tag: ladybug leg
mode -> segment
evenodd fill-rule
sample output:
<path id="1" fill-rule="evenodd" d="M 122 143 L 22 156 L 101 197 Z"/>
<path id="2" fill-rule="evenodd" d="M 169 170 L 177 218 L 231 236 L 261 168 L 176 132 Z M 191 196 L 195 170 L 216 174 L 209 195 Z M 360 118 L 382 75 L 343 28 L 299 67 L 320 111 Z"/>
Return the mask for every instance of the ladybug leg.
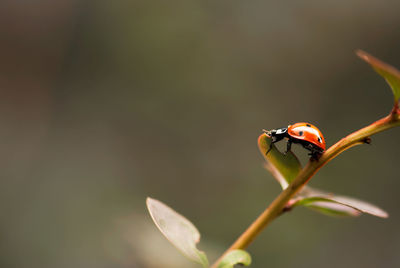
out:
<path id="1" fill-rule="evenodd" d="M 285 153 L 284 151 L 285 156 L 291 149 L 292 141 L 289 139 L 287 143 L 287 147 Z"/>
<path id="2" fill-rule="evenodd" d="M 272 147 L 272 141 L 271 143 L 268 150 L 267 149 L 266 155 L 271 151 Z"/>
<path id="3" fill-rule="evenodd" d="M 285 133 L 281 133 L 276 130 L 271 130 L 269 133 L 270 137 L 271 135 L 272 140 L 269 147 L 268 152 L 267 150 L 266 155 L 271 151 L 273 144 L 283 139 L 286 135 Z"/>
<path id="4" fill-rule="evenodd" d="M 318 160 L 321 154 L 322 153 L 318 150 L 312 149 L 310 153 L 308 155 L 310 156 L 311 160 Z"/>
<path id="5" fill-rule="evenodd" d="M 272 140 L 269 147 L 268 152 L 267 150 L 266 155 L 271 151 L 272 147 L 273 144 L 283 139 L 283 136 L 274 136 L 273 135 Z"/>
<path id="6" fill-rule="evenodd" d="M 311 161 L 316 160 L 318 160 L 319 156 L 316 152 L 311 152 L 310 154 L 309 152 L 310 159 Z"/>
<path id="7" fill-rule="evenodd" d="M 280 141 L 274 137 L 273 138 L 273 139 L 270 144 L 269 148 L 266 153 L 266 155 L 271 151 L 272 147 L 272 145 L 278 141 Z"/>

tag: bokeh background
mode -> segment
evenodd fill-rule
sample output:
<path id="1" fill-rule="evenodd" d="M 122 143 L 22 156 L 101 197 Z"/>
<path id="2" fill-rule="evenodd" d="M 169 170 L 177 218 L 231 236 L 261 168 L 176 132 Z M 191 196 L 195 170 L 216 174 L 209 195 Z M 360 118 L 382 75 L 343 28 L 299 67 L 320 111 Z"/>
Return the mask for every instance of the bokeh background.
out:
<path id="1" fill-rule="evenodd" d="M 198 1 L 125 0 L 113 1 L 59 0 L 15 1 L 3 0 L 0 5 L 0 149 L 1 267 L 99 267 L 196 267 L 179 254 L 156 229 L 146 211 L 145 198 L 149 196 L 163 201 L 193 221 L 202 234 L 201 247 L 214 261 L 280 192 L 279 186 L 262 167 L 263 159 L 255 145 L 262 128 L 271 129 L 299 121 L 308 121 L 320 127 L 329 146 L 345 135 L 387 115 L 392 105 L 391 92 L 386 83 L 353 53 L 360 48 L 400 68 L 400 1 L 363 0 L 309 1 Z M 249 247 L 254 262 L 252 267 L 400 267 L 400 261 L 399 128 L 373 136 L 372 145 L 353 148 L 330 163 L 313 178 L 311 185 L 326 190 L 367 200 L 380 206 L 390 213 L 390 219 L 384 220 L 370 216 L 334 219 L 300 207 L 276 221 Z M 307 153 L 296 146 L 295 151 L 304 162 Z"/>

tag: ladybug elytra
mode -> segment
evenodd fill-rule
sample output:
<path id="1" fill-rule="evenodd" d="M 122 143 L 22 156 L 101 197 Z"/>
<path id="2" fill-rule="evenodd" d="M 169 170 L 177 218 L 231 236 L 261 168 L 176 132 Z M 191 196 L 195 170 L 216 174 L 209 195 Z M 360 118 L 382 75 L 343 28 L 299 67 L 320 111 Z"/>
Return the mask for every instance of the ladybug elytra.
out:
<path id="1" fill-rule="evenodd" d="M 268 153 L 272 148 L 272 144 L 277 142 L 287 137 L 287 146 L 285 154 L 290 151 L 292 143 L 297 143 L 301 145 L 306 149 L 310 151 L 312 158 L 318 159 L 321 154 L 325 151 L 326 147 L 325 140 L 321 132 L 318 128 L 311 124 L 304 122 L 296 123 L 285 128 L 274 129 L 270 131 L 264 131 L 271 136 L 272 140 L 270 147 L 267 152 Z"/>

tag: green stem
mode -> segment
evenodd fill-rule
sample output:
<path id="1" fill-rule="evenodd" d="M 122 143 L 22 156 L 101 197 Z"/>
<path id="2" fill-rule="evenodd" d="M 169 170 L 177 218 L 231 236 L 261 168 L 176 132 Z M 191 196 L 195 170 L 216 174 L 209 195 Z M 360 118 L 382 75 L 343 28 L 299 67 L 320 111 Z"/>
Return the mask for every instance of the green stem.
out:
<path id="1" fill-rule="evenodd" d="M 280 193 L 277 197 L 266 209 L 248 228 L 229 248 L 214 264 L 211 268 L 216 268 L 224 256 L 230 251 L 236 249 L 245 249 L 267 225 L 284 212 L 287 204 L 308 182 L 317 171 L 331 160 L 344 151 L 356 145 L 371 142 L 369 137 L 375 134 L 400 125 L 400 112 L 399 108 L 395 106 L 391 113 L 387 116 L 353 133 L 342 139 L 332 146 L 320 157 L 318 161 L 309 161 L 299 174 L 285 190 Z"/>

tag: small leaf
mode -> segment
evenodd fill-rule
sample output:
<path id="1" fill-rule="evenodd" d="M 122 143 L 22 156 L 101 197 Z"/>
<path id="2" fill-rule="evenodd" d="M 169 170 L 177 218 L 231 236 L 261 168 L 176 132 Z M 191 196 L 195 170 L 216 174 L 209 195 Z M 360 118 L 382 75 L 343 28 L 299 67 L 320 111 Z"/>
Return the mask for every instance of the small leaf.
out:
<path id="1" fill-rule="evenodd" d="M 388 215 L 389 216 L 387 212 L 374 205 L 367 202 L 350 197 L 342 196 L 335 196 L 335 197 L 328 199 L 339 204 L 345 205 L 358 210 L 361 212 L 369 214 L 375 216 L 383 218 L 388 218 Z"/>
<path id="2" fill-rule="evenodd" d="M 268 162 L 265 162 L 264 166 L 273 176 L 278 182 L 281 186 L 284 191 L 288 186 L 289 184 L 288 182 L 277 169 L 275 166 Z"/>
<path id="3" fill-rule="evenodd" d="M 292 206 L 295 206 L 302 205 L 320 212 L 329 216 L 350 216 L 355 217 L 361 215 L 361 212 L 353 208 L 340 204 L 329 201 L 328 201 L 324 198 L 312 197 L 308 197 L 310 198 L 305 198 L 298 201 Z"/>
<path id="4" fill-rule="evenodd" d="M 196 227 L 188 220 L 163 203 L 157 200 L 148 197 L 146 201 L 147 207 L 152 218 L 157 227 L 170 242 L 187 257 L 191 260 L 201 264 L 205 267 L 209 267 L 208 259 L 204 252 L 198 250 L 196 245 L 200 240 L 200 234 Z"/>
<path id="5" fill-rule="evenodd" d="M 271 150 L 266 154 L 270 147 L 271 141 L 271 137 L 264 133 L 259 136 L 258 140 L 258 144 L 260 151 L 268 163 L 266 167 L 278 181 L 281 185 L 284 190 L 290 182 L 294 180 L 299 173 L 301 171 L 302 167 L 297 157 L 290 151 L 286 155 L 282 153 L 273 145 Z M 286 182 L 286 183 L 281 179 L 283 178 Z"/>
<path id="6" fill-rule="evenodd" d="M 217 268 L 233 268 L 235 264 L 240 264 L 245 266 L 249 266 L 251 263 L 251 257 L 248 252 L 247 252 L 243 250 L 237 249 L 231 251 L 222 259 Z"/>
<path id="7" fill-rule="evenodd" d="M 394 67 L 380 60 L 365 52 L 361 50 L 356 51 L 356 52 L 359 57 L 371 65 L 377 73 L 381 75 L 386 81 L 390 86 L 392 90 L 394 95 L 395 102 L 396 106 L 398 102 L 400 97 L 400 71 L 398 70 Z"/>
<path id="8" fill-rule="evenodd" d="M 347 206 L 341 204 L 329 202 L 325 202 L 321 201 L 319 202 L 315 202 L 306 206 L 323 214 L 330 216 L 347 216 L 356 217 L 362 214 L 361 213 L 361 212 L 357 210 Z"/>
<path id="9" fill-rule="evenodd" d="M 375 216 L 383 218 L 388 218 L 388 213 L 376 206 L 364 201 L 349 197 L 335 195 L 328 193 L 309 187 L 305 187 L 299 195 L 299 200 L 293 205 L 302 205 L 311 207 L 316 209 L 320 209 L 324 212 L 347 215 L 352 216 L 357 216 L 362 213 L 366 213 Z"/>

